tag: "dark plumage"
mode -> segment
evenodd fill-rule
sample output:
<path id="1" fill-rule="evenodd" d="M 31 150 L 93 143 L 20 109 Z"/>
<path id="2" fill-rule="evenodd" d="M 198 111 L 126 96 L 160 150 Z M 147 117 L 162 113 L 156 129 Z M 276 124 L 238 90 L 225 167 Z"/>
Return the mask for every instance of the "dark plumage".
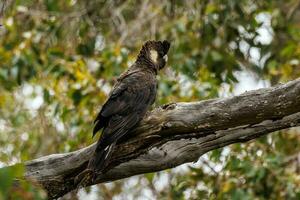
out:
<path id="1" fill-rule="evenodd" d="M 170 47 L 170 43 L 166 41 L 148 41 L 143 46 L 139 54 L 135 63 L 125 72 L 119 77 L 117 82 L 110 94 L 110 95 L 95 120 L 95 126 L 93 132 L 93 137 L 99 130 L 103 129 L 102 133 L 97 143 L 97 146 L 94 155 L 89 162 L 88 169 L 98 173 L 103 172 L 107 166 L 107 162 L 110 158 L 113 149 L 118 140 L 122 137 L 138 124 L 144 116 L 150 105 L 154 103 L 157 90 L 157 83 L 156 76 L 159 70 L 165 66 L 167 59 L 166 55 Z"/>

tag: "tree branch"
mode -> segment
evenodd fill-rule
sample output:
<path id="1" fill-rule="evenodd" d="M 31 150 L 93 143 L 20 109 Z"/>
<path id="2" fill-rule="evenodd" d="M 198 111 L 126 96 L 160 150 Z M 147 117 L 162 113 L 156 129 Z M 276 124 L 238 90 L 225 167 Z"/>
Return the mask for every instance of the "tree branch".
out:
<path id="1" fill-rule="evenodd" d="M 130 136 L 124 139 L 118 144 L 113 153 L 108 172 L 98 176 L 95 182 L 89 182 L 88 185 L 111 181 L 128 177 L 139 174 L 154 172 L 174 167 L 189 162 L 195 161 L 202 155 L 207 152 L 233 143 L 244 142 L 281 129 L 299 126 L 300 122 L 300 78 L 289 83 L 265 89 L 261 89 L 245 93 L 238 96 L 227 98 L 188 103 L 175 103 L 163 106 L 154 110 L 148 114 L 136 129 L 131 132 Z M 86 168 L 88 161 L 92 155 L 96 144 L 90 146 L 70 153 L 49 155 L 35 160 L 29 161 L 25 163 L 26 169 L 25 178 L 36 181 L 43 186 L 48 193 L 49 198 L 57 198 L 75 189 L 74 178 Z"/>

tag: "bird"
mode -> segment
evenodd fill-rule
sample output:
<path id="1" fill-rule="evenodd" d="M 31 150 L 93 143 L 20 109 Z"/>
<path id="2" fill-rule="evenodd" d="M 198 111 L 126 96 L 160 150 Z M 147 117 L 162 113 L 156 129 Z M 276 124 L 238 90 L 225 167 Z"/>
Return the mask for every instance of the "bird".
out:
<path id="1" fill-rule="evenodd" d="M 143 118 L 148 110 L 155 101 L 158 86 L 158 82 L 156 76 L 160 70 L 164 68 L 167 62 L 168 58 L 167 54 L 171 45 L 167 40 L 161 41 L 156 41 L 152 40 L 144 43 L 139 53 L 135 62 L 125 72 L 120 75 L 109 96 L 94 121 L 93 137 L 101 130 L 103 130 L 97 142 L 94 153 L 88 164 L 88 169 L 94 172 L 94 174 L 100 174 L 105 172 L 107 167 L 108 162 L 111 156 L 116 143 L 138 124 Z"/>

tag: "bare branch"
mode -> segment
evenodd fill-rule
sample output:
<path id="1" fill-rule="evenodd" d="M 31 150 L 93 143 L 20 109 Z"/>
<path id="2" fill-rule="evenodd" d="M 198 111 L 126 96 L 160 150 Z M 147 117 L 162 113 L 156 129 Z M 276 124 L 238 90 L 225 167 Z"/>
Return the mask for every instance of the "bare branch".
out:
<path id="1" fill-rule="evenodd" d="M 154 172 L 174 167 L 189 162 L 195 161 L 202 155 L 207 152 L 233 143 L 244 142 L 278 130 L 299 126 L 300 122 L 300 78 L 289 83 L 265 89 L 261 89 L 245 93 L 234 97 L 197 102 L 187 103 L 175 103 L 163 106 L 149 113 L 136 129 L 131 131 L 131 136 L 119 143 L 113 153 L 111 161 L 109 165 L 110 170 L 104 174 L 98 176 L 96 182 L 89 182 L 88 185 L 111 181 L 128 177 L 139 174 Z M 51 155 L 34 160 L 26 162 L 26 171 L 25 178 L 36 181 L 44 187 L 50 198 L 57 198 L 75 189 L 74 178 L 85 169 L 88 161 L 93 153 L 95 144 L 77 151 L 63 154 L 57 154 Z"/>

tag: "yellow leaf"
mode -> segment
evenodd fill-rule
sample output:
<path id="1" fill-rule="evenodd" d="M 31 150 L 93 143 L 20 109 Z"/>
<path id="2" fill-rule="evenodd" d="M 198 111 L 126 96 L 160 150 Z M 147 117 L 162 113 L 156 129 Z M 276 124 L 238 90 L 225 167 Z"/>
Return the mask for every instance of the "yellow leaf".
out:
<path id="1" fill-rule="evenodd" d="M 228 182 L 225 183 L 223 187 L 223 192 L 225 193 L 231 190 L 232 186 L 232 183 L 228 181 Z"/>
<path id="2" fill-rule="evenodd" d="M 6 99 L 4 95 L 0 95 L 0 107 L 3 107 L 5 104 Z"/>
<path id="3" fill-rule="evenodd" d="M 116 56 L 120 55 L 121 49 L 119 45 L 116 45 L 116 46 L 114 50 Z"/>

